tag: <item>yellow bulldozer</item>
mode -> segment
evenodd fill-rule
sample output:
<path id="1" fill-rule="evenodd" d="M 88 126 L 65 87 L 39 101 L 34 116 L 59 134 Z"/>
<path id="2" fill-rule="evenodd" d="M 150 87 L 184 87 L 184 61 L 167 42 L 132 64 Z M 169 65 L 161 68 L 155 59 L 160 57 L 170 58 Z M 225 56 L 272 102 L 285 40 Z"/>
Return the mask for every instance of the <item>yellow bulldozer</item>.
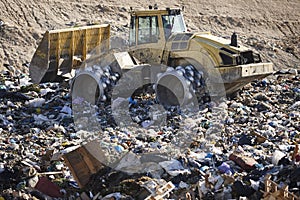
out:
<path id="1" fill-rule="evenodd" d="M 109 84 L 117 89 L 112 93 L 121 95 L 122 91 L 127 90 L 126 94 L 130 95 L 137 87 L 152 84 L 159 102 L 163 104 L 182 105 L 189 101 L 191 93 L 199 99 L 209 96 L 219 95 L 223 92 L 227 95 L 233 95 L 246 84 L 256 79 L 260 79 L 273 73 L 273 64 L 262 62 L 260 55 L 251 49 L 239 44 L 237 40 L 237 35 L 233 33 L 230 40 L 215 36 L 207 32 L 201 33 L 192 33 L 187 30 L 181 9 L 159 9 L 150 6 L 147 10 L 130 10 L 130 24 L 128 45 L 120 51 L 110 47 L 110 26 L 106 24 L 81 27 L 58 30 L 47 31 L 30 63 L 30 74 L 32 81 L 36 83 L 50 81 L 54 81 L 58 76 L 77 70 L 71 85 L 72 97 L 77 96 L 85 97 L 90 103 L 95 103 L 99 100 L 107 100 L 106 93 Z"/>

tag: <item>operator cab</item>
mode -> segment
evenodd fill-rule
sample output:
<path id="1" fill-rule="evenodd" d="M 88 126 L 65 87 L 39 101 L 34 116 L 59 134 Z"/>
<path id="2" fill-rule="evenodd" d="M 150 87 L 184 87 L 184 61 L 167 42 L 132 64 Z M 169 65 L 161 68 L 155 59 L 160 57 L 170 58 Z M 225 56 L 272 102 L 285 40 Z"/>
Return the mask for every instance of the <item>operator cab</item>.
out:
<path id="1" fill-rule="evenodd" d="M 129 40 L 130 46 L 135 46 L 149 44 L 154 44 L 158 43 L 164 45 L 167 40 L 172 33 L 186 32 L 186 28 L 184 20 L 180 9 L 170 9 L 168 8 L 164 10 L 159 10 L 155 9 L 151 10 L 135 11 L 131 11 L 130 32 L 129 36 Z"/>

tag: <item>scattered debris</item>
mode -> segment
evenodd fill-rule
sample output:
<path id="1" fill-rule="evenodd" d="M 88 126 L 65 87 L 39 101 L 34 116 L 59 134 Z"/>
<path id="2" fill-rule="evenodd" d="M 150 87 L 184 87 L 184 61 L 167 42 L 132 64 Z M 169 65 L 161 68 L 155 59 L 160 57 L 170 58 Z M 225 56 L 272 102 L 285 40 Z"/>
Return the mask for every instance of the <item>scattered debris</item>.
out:
<path id="1" fill-rule="evenodd" d="M 2 72 L 0 81 L 1 95 L 0 128 L 0 199 L 29 198 L 49 199 L 53 198 L 86 199 L 207 199 L 227 199 L 243 197 L 262 199 L 299 199 L 300 157 L 299 153 L 300 131 L 300 114 L 299 110 L 300 92 L 294 88 L 300 88 L 300 75 L 277 75 L 267 80 L 255 81 L 245 86 L 237 97 L 222 103 L 206 104 L 203 110 L 190 116 L 184 116 L 175 109 L 168 114 L 170 122 L 158 129 L 148 127 L 144 129 L 140 126 L 119 128 L 104 114 L 110 110 L 99 110 L 95 123 L 107 124 L 96 132 L 83 131 L 76 128 L 73 118 L 73 111 L 67 83 L 46 83 L 34 85 L 27 81 L 26 76 L 17 78 L 8 73 Z M 163 153 L 176 135 L 181 133 L 193 138 L 192 142 L 179 152 Z M 154 102 L 145 95 L 135 99 L 128 100 L 127 104 L 134 105 L 136 115 L 148 107 L 141 106 L 138 111 L 139 103 L 150 103 Z M 116 163 L 107 165 L 109 159 L 117 157 Z M 214 116 L 223 116 L 216 122 Z"/>
<path id="2" fill-rule="evenodd" d="M 94 174 L 98 172 L 102 167 L 103 169 L 103 164 L 100 162 L 104 156 L 104 154 L 99 147 L 99 143 L 98 146 L 96 141 L 83 145 L 85 146 L 80 147 L 77 149 L 68 153 L 63 156 L 64 160 L 71 171 L 80 188 L 82 188 L 90 181 L 90 177 Z"/>
<path id="3" fill-rule="evenodd" d="M 266 174 L 265 181 L 264 200 L 283 200 L 281 199 L 290 200 L 299 200 L 300 198 L 292 193 L 288 191 L 288 185 L 284 185 L 279 187 L 280 186 L 273 181 L 269 179 L 271 179 L 271 175 L 269 173 L 267 176 Z"/>

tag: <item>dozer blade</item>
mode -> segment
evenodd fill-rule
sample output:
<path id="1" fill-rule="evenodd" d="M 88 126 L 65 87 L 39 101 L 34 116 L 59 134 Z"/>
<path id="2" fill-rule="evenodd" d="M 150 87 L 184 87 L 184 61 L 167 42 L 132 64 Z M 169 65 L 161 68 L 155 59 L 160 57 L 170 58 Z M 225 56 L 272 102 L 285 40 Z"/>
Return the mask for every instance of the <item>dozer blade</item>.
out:
<path id="1" fill-rule="evenodd" d="M 36 51 L 31 61 L 29 69 L 31 79 L 33 83 L 37 83 L 50 81 L 54 81 L 59 73 L 62 75 L 68 73 L 86 59 L 88 55 L 92 50 L 97 49 L 97 53 L 100 53 L 109 49 L 110 26 L 106 24 L 104 25 L 96 25 L 65 29 L 55 30 L 46 31 L 43 38 Z"/>
<path id="2" fill-rule="evenodd" d="M 239 90 L 247 84 L 257 79 L 262 79 L 274 73 L 273 67 L 273 63 L 253 63 L 251 64 L 241 65 L 230 67 L 222 67 L 218 68 L 220 73 L 222 77 L 222 84 L 224 84 L 226 90 L 226 94 L 230 96 L 232 94 L 233 94 Z"/>

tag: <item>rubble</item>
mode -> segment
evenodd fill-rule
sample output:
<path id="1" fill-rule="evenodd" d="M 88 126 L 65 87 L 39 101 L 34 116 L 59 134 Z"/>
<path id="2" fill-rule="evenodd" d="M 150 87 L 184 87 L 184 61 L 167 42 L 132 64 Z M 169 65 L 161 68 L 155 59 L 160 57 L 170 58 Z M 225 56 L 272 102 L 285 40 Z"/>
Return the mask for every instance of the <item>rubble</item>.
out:
<path id="1" fill-rule="evenodd" d="M 248 171 L 252 170 L 256 168 L 255 166 L 258 164 L 255 159 L 252 158 L 241 154 L 232 153 L 231 155 L 230 153 L 229 159 L 233 161 L 238 165 L 244 170 Z"/>
<path id="2" fill-rule="evenodd" d="M 114 124 L 110 126 L 110 121 L 99 113 L 97 122 L 107 124 L 97 131 L 79 130 L 74 122 L 68 83 L 47 83 L 32 85 L 26 76 L 16 76 L 4 70 L 0 79 L 0 158 L 0 199 L 11 199 L 15 198 L 32 199 L 187 199 L 225 199 L 246 197 L 250 199 L 279 199 L 283 197 L 299 199 L 300 155 L 299 149 L 300 135 L 300 112 L 299 108 L 300 94 L 300 74 L 277 74 L 267 79 L 252 82 L 244 87 L 235 98 L 226 100 L 222 103 L 215 102 L 206 104 L 204 109 L 190 115 L 184 115 L 174 109 L 167 118 L 171 121 L 159 128 L 136 126 L 121 129 Z M 192 142 L 177 151 L 169 146 L 181 134 L 183 139 L 190 138 Z M 153 102 L 153 98 L 146 101 L 142 99 L 129 99 L 128 102 L 138 107 L 140 102 Z M 134 115 L 138 113 L 136 108 Z"/>

